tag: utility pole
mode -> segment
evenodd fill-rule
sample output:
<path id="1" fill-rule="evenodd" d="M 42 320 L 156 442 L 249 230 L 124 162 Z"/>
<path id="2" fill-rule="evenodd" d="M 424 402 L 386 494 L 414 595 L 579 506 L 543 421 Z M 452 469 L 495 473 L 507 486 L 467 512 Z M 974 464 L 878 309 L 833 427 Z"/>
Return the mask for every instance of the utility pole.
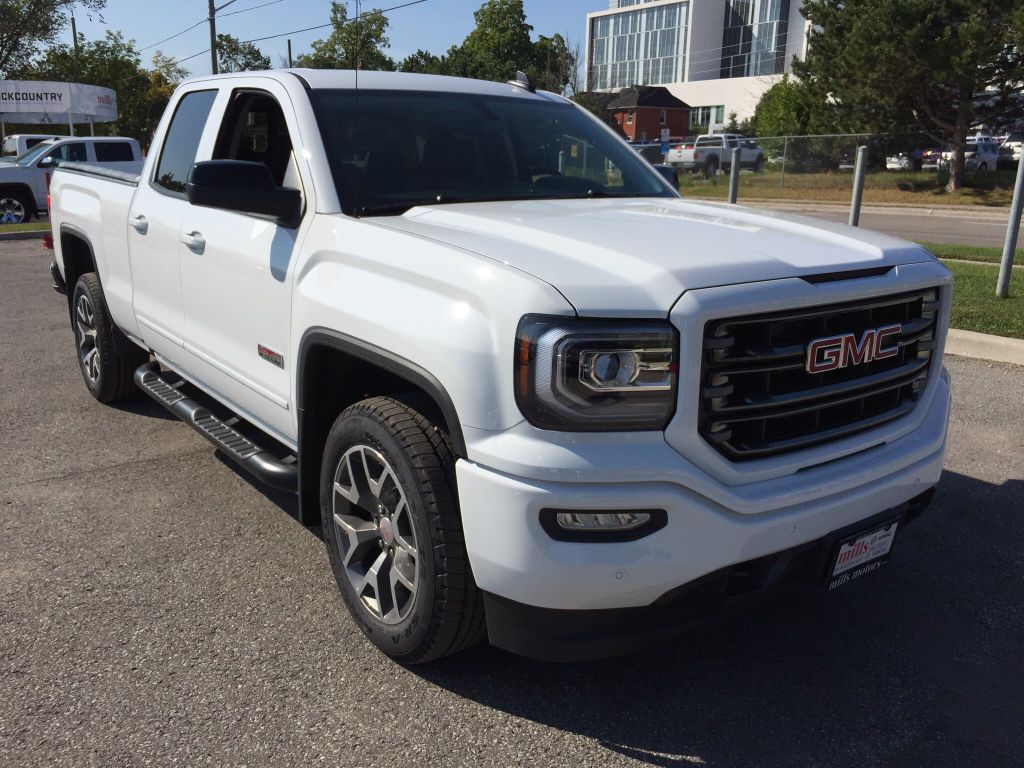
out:
<path id="1" fill-rule="evenodd" d="M 212 74 L 218 74 L 218 61 L 216 23 L 216 13 L 237 0 L 229 0 L 219 6 L 215 5 L 214 0 L 208 0 L 210 37 L 211 69 Z"/>
<path id="2" fill-rule="evenodd" d="M 73 48 L 77 58 L 79 52 L 79 41 L 78 39 L 76 21 L 74 16 L 72 12 L 71 19 L 71 24 L 73 40 Z"/>

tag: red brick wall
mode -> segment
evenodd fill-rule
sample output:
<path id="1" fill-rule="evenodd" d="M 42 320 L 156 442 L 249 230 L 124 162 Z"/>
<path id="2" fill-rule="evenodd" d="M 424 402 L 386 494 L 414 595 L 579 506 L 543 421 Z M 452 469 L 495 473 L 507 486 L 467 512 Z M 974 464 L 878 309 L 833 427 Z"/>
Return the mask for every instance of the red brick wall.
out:
<path id="1" fill-rule="evenodd" d="M 689 114 L 689 109 L 666 109 L 666 125 L 659 124 L 661 108 L 641 107 L 634 110 L 634 118 L 632 124 L 627 121 L 628 110 L 615 111 L 613 118 L 618 124 L 624 133 L 632 140 L 637 140 L 644 133 L 646 140 L 659 140 L 661 128 L 668 127 L 671 136 L 685 136 L 688 128 Z"/>

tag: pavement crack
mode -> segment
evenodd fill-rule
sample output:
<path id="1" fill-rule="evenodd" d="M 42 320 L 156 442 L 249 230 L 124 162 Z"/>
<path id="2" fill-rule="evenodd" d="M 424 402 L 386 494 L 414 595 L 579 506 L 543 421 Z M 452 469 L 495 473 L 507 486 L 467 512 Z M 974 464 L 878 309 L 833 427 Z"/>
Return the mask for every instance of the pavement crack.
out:
<path id="1" fill-rule="evenodd" d="M 128 461 L 71 471 L 61 474 L 57 474 L 1 486 L 5 489 L 13 489 L 31 486 L 36 484 L 69 479 L 100 472 L 184 458 L 196 455 L 210 453 L 208 448 L 203 447 L 183 452 L 148 458 L 133 459 Z"/>

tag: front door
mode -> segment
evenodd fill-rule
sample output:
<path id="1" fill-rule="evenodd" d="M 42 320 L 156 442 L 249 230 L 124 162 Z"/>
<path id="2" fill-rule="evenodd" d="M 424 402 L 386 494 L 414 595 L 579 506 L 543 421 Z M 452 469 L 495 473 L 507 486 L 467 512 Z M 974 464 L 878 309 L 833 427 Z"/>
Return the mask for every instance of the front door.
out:
<path id="1" fill-rule="evenodd" d="M 285 439 L 293 431 L 291 407 L 291 372 L 295 359 L 289 347 L 291 307 L 292 273 L 297 254 L 299 228 L 288 228 L 264 217 L 189 205 L 182 223 L 181 276 L 184 302 L 186 350 L 192 354 L 194 370 L 216 391 L 223 392 L 242 413 Z M 211 158 L 265 163 L 278 186 L 303 189 L 292 150 L 291 131 L 280 104 L 285 95 L 269 82 L 266 89 L 238 88 L 228 100 Z"/>

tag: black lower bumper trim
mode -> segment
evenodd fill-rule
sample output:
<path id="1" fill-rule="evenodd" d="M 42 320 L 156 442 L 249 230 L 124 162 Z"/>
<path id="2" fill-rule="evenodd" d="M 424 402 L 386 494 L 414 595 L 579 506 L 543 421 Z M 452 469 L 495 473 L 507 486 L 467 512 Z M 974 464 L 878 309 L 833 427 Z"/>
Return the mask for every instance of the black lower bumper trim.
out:
<path id="1" fill-rule="evenodd" d="M 483 593 L 488 633 L 491 644 L 517 654 L 541 660 L 559 662 L 585 661 L 630 653 L 676 637 L 700 619 L 741 608 L 752 601 L 800 582 L 824 583 L 826 570 L 840 541 L 877 523 L 899 517 L 904 525 L 922 512 L 931 500 L 933 488 L 906 503 L 836 531 L 815 541 L 721 569 L 669 591 L 649 606 L 599 610 L 567 610 L 542 608 L 523 604 L 489 593 Z"/>

